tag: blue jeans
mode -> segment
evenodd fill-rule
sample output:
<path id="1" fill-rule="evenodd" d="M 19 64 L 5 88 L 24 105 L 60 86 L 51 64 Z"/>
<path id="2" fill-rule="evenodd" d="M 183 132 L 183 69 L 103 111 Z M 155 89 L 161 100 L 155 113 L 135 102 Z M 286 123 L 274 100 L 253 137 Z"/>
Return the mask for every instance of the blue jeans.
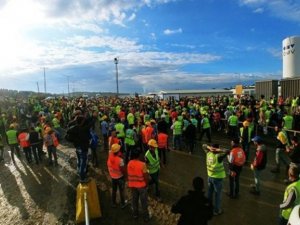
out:
<path id="1" fill-rule="evenodd" d="M 221 209 L 221 200 L 222 194 L 223 178 L 216 178 L 208 177 L 208 197 L 209 201 L 213 202 L 213 197 L 215 198 L 214 201 L 214 211 L 218 213 Z M 215 196 L 212 195 L 214 194 Z"/>
<path id="2" fill-rule="evenodd" d="M 87 163 L 88 159 L 87 154 L 88 156 L 88 151 L 86 151 L 79 147 L 76 148 L 77 162 L 77 169 L 81 180 L 84 180 L 87 176 Z"/>

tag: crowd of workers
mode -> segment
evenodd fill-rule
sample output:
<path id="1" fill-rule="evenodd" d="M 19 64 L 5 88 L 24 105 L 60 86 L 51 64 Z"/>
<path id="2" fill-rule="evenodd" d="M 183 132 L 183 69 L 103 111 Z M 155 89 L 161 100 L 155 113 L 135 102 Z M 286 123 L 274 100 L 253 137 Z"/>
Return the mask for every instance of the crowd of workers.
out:
<path id="1" fill-rule="evenodd" d="M 260 195 L 260 174 L 265 169 L 267 161 L 266 147 L 263 142 L 263 138 L 256 134 L 260 132 L 265 134 L 269 131 L 277 139 L 276 154 L 276 167 L 271 171 L 277 174 L 280 170 L 280 164 L 284 164 L 289 172 L 287 183 L 293 181 L 287 189 L 282 207 L 281 224 L 286 224 L 292 207 L 300 201 L 297 196 L 300 191 L 297 176 L 300 159 L 300 153 L 297 136 L 293 137 L 289 130 L 300 130 L 300 101 L 299 97 L 285 99 L 272 97 L 267 101 L 262 95 L 258 101 L 251 96 L 236 97 L 218 96 L 161 100 L 161 99 L 137 97 L 128 98 L 103 97 L 95 98 L 60 98 L 41 101 L 35 98 L 29 99 L 25 102 L 19 103 L 4 102 L 1 106 L 0 131 L 1 136 L 0 145 L 0 160 L 3 160 L 4 144 L 7 143 L 10 149 L 11 161 L 15 164 L 15 154 L 20 157 L 20 145 L 29 164 L 33 162 L 33 157 L 37 165 L 44 159 L 43 145 L 47 148 L 49 166 L 58 166 L 56 149 L 60 141 L 68 140 L 76 149 L 78 173 L 80 177 L 80 182 L 88 182 L 87 170 L 88 160 L 88 151 L 91 147 L 93 165 L 98 166 L 97 148 L 99 139 L 103 141 L 103 149 L 109 151 L 107 163 L 109 173 L 112 179 L 112 207 L 117 207 L 116 194 L 119 189 L 121 203 L 121 207 L 126 207 L 127 203 L 124 195 L 126 175 L 128 180 L 127 184 L 132 192 L 132 201 L 133 217 L 138 218 L 138 201 L 141 200 L 144 220 L 148 221 L 150 217 L 148 210 L 147 195 L 148 186 L 154 184 L 156 200 L 161 201 L 159 182 L 160 167 L 166 165 L 168 161 L 166 152 L 171 149 L 185 151 L 192 155 L 196 148 L 196 140 L 201 141 L 205 134 L 209 145 L 202 146 L 206 154 L 208 181 L 208 202 L 214 203 L 213 212 L 209 210 L 210 206 L 202 196 L 202 206 L 207 208 L 207 220 L 200 223 L 205 224 L 211 218 L 210 214 L 219 215 L 223 213 L 221 206 L 222 181 L 226 176 L 223 160 L 228 157 L 229 167 L 230 198 L 238 198 L 239 190 L 239 178 L 242 168 L 246 163 L 250 164 L 254 174 L 254 184 L 250 192 L 256 195 Z M 224 130 L 231 141 L 231 150 L 225 150 L 212 140 L 212 131 Z M 179 201 L 172 209 L 174 213 L 181 213 L 183 217 L 178 224 L 195 224 L 185 215 L 186 210 L 181 208 Z M 251 141 L 256 145 L 256 152 L 254 160 L 250 160 L 249 151 Z M 195 190 L 202 192 L 203 185 L 197 178 L 194 184 Z M 272 130 L 268 130 L 268 126 L 275 126 L 274 135 Z M 96 127 L 100 127 L 100 134 L 96 132 Z"/>

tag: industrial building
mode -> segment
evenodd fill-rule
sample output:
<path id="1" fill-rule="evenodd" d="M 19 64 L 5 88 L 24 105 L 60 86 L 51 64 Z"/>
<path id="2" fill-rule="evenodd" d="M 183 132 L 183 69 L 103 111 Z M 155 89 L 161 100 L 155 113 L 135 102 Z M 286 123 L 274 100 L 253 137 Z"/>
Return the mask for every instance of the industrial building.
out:
<path id="1" fill-rule="evenodd" d="M 255 87 L 256 97 L 259 97 L 262 93 L 267 98 L 268 98 L 274 95 L 277 97 L 280 95 L 284 98 L 298 96 L 300 95 L 300 36 L 291 36 L 293 37 L 288 37 L 283 40 L 282 45 L 283 72 L 281 81 L 274 80 L 257 81 Z M 278 91 L 280 88 L 280 94 Z"/>

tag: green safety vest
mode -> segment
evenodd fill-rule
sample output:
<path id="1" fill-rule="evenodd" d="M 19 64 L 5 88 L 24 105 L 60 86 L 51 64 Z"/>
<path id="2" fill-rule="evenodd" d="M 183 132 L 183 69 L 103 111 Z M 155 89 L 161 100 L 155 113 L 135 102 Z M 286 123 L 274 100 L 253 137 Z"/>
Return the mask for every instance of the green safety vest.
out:
<path id="1" fill-rule="evenodd" d="M 231 115 L 228 120 L 230 126 L 237 126 L 238 124 L 238 117 L 235 115 Z"/>
<path id="2" fill-rule="evenodd" d="M 290 130 L 293 128 L 293 117 L 289 115 L 287 115 L 283 117 L 284 123 L 284 128 Z"/>
<path id="3" fill-rule="evenodd" d="M 197 119 L 193 118 L 192 117 L 191 121 L 193 125 L 197 128 L 198 127 L 198 123 Z"/>
<path id="4" fill-rule="evenodd" d="M 60 127 L 60 123 L 58 119 L 57 118 L 53 118 L 52 121 L 54 129 L 55 128 L 59 128 Z"/>
<path id="5" fill-rule="evenodd" d="M 147 166 L 149 174 L 152 174 L 157 172 L 160 168 L 160 161 L 158 153 L 158 149 L 156 147 L 155 150 L 155 154 L 156 158 L 153 157 L 149 149 L 148 151 L 147 151 L 145 155 L 149 162 L 148 166 Z"/>
<path id="6" fill-rule="evenodd" d="M 127 144 L 133 146 L 135 145 L 134 136 L 134 131 L 131 129 L 127 129 L 126 132 L 125 140 L 125 144 Z"/>
<path id="7" fill-rule="evenodd" d="M 116 123 L 118 124 L 115 124 L 115 128 L 118 133 L 117 136 L 119 138 L 124 138 L 125 136 L 124 128 L 124 124 L 120 123 Z"/>
<path id="8" fill-rule="evenodd" d="M 281 213 L 282 217 L 286 219 L 287 220 L 289 219 L 291 212 L 294 206 L 300 204 L 300 180 L 297 181 L 292 183 L 286 188 L 284 195 L 284 201 L 286 200 L 289 194 L 292 190 L 295 190 L 296 194 L 296 198 L 294 202 L 292 207 L 285 209 L 283 209 Z"/>
<path id="9" fill-rule="evenodd" d="M 205 129 L 210 128 L 210 123 L 208 118 L 206 117 L 204 117 L 202 121 L 202 128 Z"/>
<path id="10" fill-rule="evenodd" d="M 218 160 L 219 154 L 215 154 L 215 153 L 209 151 L 207 154 L 206 160 L 207 168 L 207 172 L 209 177 L 216 178 L 225 178 L 226 176 L 224 167 L 223 162 L 219 163 Z"/>
<path id="11" fill-rule="evenodd" d="M 17 131 L 13 129 L 11 129 L 6 132 L 6 133 L 8 141 L 8 144 L 16 144 L 18 143 L 17 136 Z"/>
<path id="12" fill-rule="evenodd" d="M 176 135 L 181 135 L 182 133 L 182 122 L 180 121 L 175 121 L 173 130 L 173 134 Z"/>
<path id="13" fill-rule="evenodd" d="M 127 116 L 127 120 L 129 125 L 133 125 L 134 124 L 134 120 L 135 118 L 133 114 L 131 113 L 130 112 Z"/>

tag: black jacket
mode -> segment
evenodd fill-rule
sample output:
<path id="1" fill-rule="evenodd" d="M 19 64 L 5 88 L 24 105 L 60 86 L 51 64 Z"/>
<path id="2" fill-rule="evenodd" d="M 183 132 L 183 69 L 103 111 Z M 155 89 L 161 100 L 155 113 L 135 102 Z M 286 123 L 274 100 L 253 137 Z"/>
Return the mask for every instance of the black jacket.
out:
<path id="1" fill-rule="evenodd" d="M 201 191 L 190 191 L 189 190 L 188 195 L 181 197 L 181 198 L 176 204 L 172 206 L 171 210 L 173 213 L 177 213 L 181 214 L 180 218 L 178 222 L 178 225 L 207 225 L 207 221 L 211 219 L 213 215 L 213 207 L 209 200 L 205 197 L 203 192 Z"/>

